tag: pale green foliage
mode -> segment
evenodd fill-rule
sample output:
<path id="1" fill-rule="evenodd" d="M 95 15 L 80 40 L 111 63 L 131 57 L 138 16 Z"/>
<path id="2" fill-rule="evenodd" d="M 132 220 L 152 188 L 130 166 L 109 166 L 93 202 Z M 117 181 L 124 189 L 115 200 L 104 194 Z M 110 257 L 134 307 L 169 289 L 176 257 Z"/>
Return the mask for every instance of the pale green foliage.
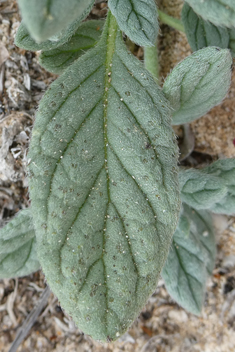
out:
<path id="1" fill-rule="evenodd" d="M 87 16 L 91 9 L 94 3 L 94 0 L 71 0 L 67 1 L 61 0 L 18 0 L 19 5 L 23 20 L 32 37 L 39 43 L 45 41 L 49 39 L 56 40 L 62 39 L 60 38 L 66 34 L 64 32 L 60 33 L 74 21 L 81 21 Z"/>
<path id="2" fill-rule="evenodd" d="M 71 37 L 69 41 L 64 44 L 56 49 L 48 51 L 45 51 L 40 55 L 39 60 L 40 63 L 44 68 L 53 73 L 60 74 L 72 63 L 87 51 L 95 45 L 100 37 L 103 27 L 104 21 L 100 20 L 95 20 L 91 21 L 87 21 L 81 24 L 78 28 L 75 34 Z"/>
<path id="3" fill-rule="evenodd" d="M 216 46 L 222 48 L 228 48 L 229 44 L 229 29 L 222 27 L 218 27 L 209 22 L 204 20 L 194 12 L 192 8 L 186 3 L 184 3 L 181 16 L 182 16 L 182 21 L 184 26 L 188 41 L 193 51 L 194 51 L 210 46 Z"/>
<path id="4" fill-rule="evenodd" d="M 174 110 L 172 123 L 176 125 L 190 122 L 202 116 L 206 113 L 213 107 L 221 102 L 226 95 L 230 85 L 231 79 L 231 71 L 232 59 L 229 50 L 225 49 L 221 49 L 214 47 L 209 47 L 200 50 L 194 53 L 185 59 L 176 66 L 169 75 L 164 83 L 163 90 L 166 96 Z"/>
<path id="5" fill-rule="evenodd" d="M 215 253 L 215 245 L 209 213 L 191 209 L 184 204 L 176 233 L 180 206 L 177 163 L 178 151 L 173 131 L 170 125 L 172 111 L 162 91 L 142 64 L 128 52 L 122 40 L 122 34 L 118 26 L 137 44 L 148 46 L 155 44 L 158 30 L 157 11 L 154 0 L 108 0 L 113 16 L 109 12 L 102 38 L 98 41 L 103 22 L 99 21 L 80 23 L 87 15 L 95 0 L 19 0 L 24 22 L 20 27 L 15 40 L 16 44 L 28 50 L 43 50 L 40 59 L 41 64 L 52 72 L 62 74 L 49 88 L 39 106 L 28 156 L 29 184 L 32 209 L 33 225 L 29 210 L 22 212 L 0 232 L 0 273 L 5 277 L 26 274 L 39 268 L 38 256 L 48 283 L 66 311 L 84 332 L 99 340 L 114 340 L 127 330 L 155 288 L 159 274 L 165 262 L 174 232 L 174 240 L 163 274 L 168 289 L 173 298 L 191 312 L 199 314 L 203 303 L 207 275 L 213 268 Z M 213 47 L 201 50 L 179 64 L 168 77 L 164 85 L 164 93 L 174 108 L 174 124 L 188 122 L 199 117 L 223 99 L 229 87 L 231 74 L 230 68 L 232 61 L 229 51 Z M 234 161 L 220 161 L 202 170 L 188 170 L 181 173 L 182 199 L 198 208 L 208 208 L 214 212 L 234 209 Z M 218 38 L 214 35 L 212 23 L 205 25 L 201 19 L 194 23 L 190 18 L 191 25 L 203 27 L 206 34 L 196 33 L 196 47 L 216 41 L 216 45 L 233 47 L 233 29 L 229 30 L 229 39 L 221 34 L 227 29 L 218 29 Z M 37 256 L 35 250 L 36 242 L 34 228 L 37 239 Z"/>
<path id="6" fill-rule="evenodd" d="M 229 48 L 231 49 L 232 55 L 234 58 L 235 56 L 235 28 L 233 28 L 229 30 L 229 36 L 230 34 L 229 43 Z"/>
<path id="7" fill-rule="evenodd" d="M 24 23 L 22 21 L 21 23 L 16 34 L 14 42 L 16 46 L 17 46 L 26 50 L 34 51 L 43 50 L 51 50 L 56 48 L 62 45 L 67 42 L 76 31 L 78 27 L 80 24 L 80 20 L 75 20 L 75 21 L 70 24 L 70 25 L 60 32 L 60 37 L 56 40 L 48 40 L 38 43 L 31 37 L 29 32 Z"/>
<path id="8" fill-rule="evenodd" d="M 162 272 L 162 276 L 165 282 L 166 287 L 169 293 L 176 302 L 190 312 L 196 314 L 200 314 L 204 302 L 206 286 L 206 281 L 208 274 L 211 274 L 214 267 L 216 248 L 211 217 L 209 213 L 205 211 L 197 211 L 184 204 L 182 207 L 182 211 L 177 229 L 173 237 L 173 242 L 165 265 Z"/>
<path id="9" fill-rule="evenodd" d="M 96 339 L 105 340 L 109 338 L 115 339 L 129 327 L 156 286 L 157 279 L 166 258 L 173 233 L 177 225 L 179 208 L 179 198 L 177 174 L 177 162 L 178 152 L 173 131 L 170 125 L 170 110 L 162 92 L 140 62 L 127 51 L 113 15 L 109 15 L 103 35 L 98 45 L 76 61 L 51 85 L 40 104 L 33 132 L 29 155 L 29 181 L 33 215 L 38 247 L 38 253 L 47 281 L 63 307 L 81 329 Z"/>
<path id="10" fill-rule="evenodd" d="M 235 157 L 230 159 L 222 159 L 217 161 L 213 163 L 205 169 L 206 173 L 219 177 L 221 181 L 221 183 L 225 185 L 227 189 L 227 194 L 223 199 L 216 201 L 212 207 L 211 206 L 211 211 L 224 214 L 233 215 L 235 214 Z"/>
<path id="11" fill-rule="evenodd" d="M 217 26 L 223 26 L 231 28 L 235 26 L 235 1 L 233 0 L 185 0 L 193 9 L 193 10 L 205 20 L 211 22 Z"/>
<path id="12" fill-rule="evenodd" d="M 121 30 L 134 42 L 139 45 L 146 46 L 151 46 L 155 44 L 158 32 L 157 9 L 156 5 L 155 0 L 109 0 L 108 4 L 111 11 L 115 17 Z"/>
<path id="13" fill-rule="evenodd" d="M 33 224 L 32 218 L 29 210 L 23 210 L 10 222 L 4 227 L 0 231 L 0 278 L 9 278 L 23 276 L 28 275 L 35 271 L 39 270 L 40 265 L 37 259 L 35 234 Z"/>
<path id="14" fill-rule="evenodd" d="M 198 170 L 194 169 L 180 170 L 179 177 L 181 196 L 182 201 L 197 209 L 207 209 L 213 212 L 231 215 L 235 214 L 235 159 L 224 159 L 213 163 L 208 167 Z"/>
<path id="15" fill-rule="evenodd" d="M 227 193 L 227 188 L 221 181 L 221 179 L 215 176 L 207 174 L 202 170 L 192 169 L 186 170 L 180 170 L 180 180 L 181 198 L 183 202 L 185 202 L 196 209 L 209 209 L 213 206 L 216 201 L 220 201 Z"/>

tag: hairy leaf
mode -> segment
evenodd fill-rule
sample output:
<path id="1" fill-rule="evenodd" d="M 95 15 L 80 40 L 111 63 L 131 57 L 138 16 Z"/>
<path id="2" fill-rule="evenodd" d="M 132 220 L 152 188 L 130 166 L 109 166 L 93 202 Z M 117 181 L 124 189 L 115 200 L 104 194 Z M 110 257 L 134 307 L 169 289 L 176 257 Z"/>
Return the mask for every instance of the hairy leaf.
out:
<path id="1" fill-rule="evenodd" d="M 39 43 L 37 42 L 31 37 L 29 32 L 27 28 L 24 23 L 25 22 L 21 22 L 21 23 L 16 34 L 14 42 L 16 46 L 17 46 L 26 50 L 36 51 L 41 50 L 51 50 L 56 48 L 62 45 L 67 42 L 76 31 L 78 27 L 81 23 L 80 19 L 76 20 L 63 30 L 61 31 L 59 36 L 53 40 L 48 39 L 48 40 Z"/>
<path id="2" fill-rule="evenodd" d="M 218 200 L 211 206 L 210 210 L 216 213 L 220 213 L 230 215 L 235 215 L 235 158 L 231 158 L 229 159 L 225 159 L 219 160 L 213 163 L 205 169 L 205 172 L 211 175 L 213 175 L 219 178 L 222 184 L 224 184 L 227 188 L 227 193 L 223 199 Z"/>
<path id="3" fill-rule="evenodd" d="M 139 45 L 144 46 L 151 46 L 155 44 L 158 32 L 157 9 L 156 4 L 154 0 L 109 0 L 108 4 L 111 11 L 115 17 L 121 30 L 125 32 L 128 37 L 134 42 Z"/>
<path id="4" fill-rule="evenodd" d="M 96 44 L 100 36 L 103 27 L 104 21 L 100 20 L 96 20 L 92 21 L 88 21 L 81 24 L 78 28 L 76 32 L 71 38 L 68 42 L 54 50 L 45 51 L 40 55 L 39 60 L 40 63 L 44 68 L 53 73 L 60 74 L 72 63 L 82 55 Z"/>
<path id="5" fill-rule="evenodd" d="M 35 40 L 40 43 L 49 39 L 59 40 L 62 34 L 63 37 L 66 33 L 60 31 L 67 29 L 66 28 L 75 21 L 81 21 L 87 16 L 91 9 L 94 3 L 94 0 L 71 0 L 67 1 L 61 0 L 18 0 L 23 20 L 26 26 L 32 37 Z"/>
<path id="6" fill-rule="evenodd" d="M 207 174 L 204 170 L 190 169 L 186 170 L 180 170 L 179 176 L 181 193 L 181 200 L 196 209 L 209 209 L 217 202 L 218 202 L 226 196 L 228 190 L 219 177 Z"/>
<path id="7" fill-rule="evenodd" d="M 31 214 L 29 209 L 23 210 L 4 227 L 0 231 L 0 278 L 9 278 L 14 277 L 25 276 L 30 274 L 40 269 L 40 265 L 37 259 L 36 248 L 36 244 L 35 233 L 32 219 Z"/>
<path id="8" fill-rule="evenodd" d="M 205 211 L 197 211 L 183 204 L 179 223 L 173 237 L 173 242 L 165 265 L 162 272 L 162 276 L 165 282 L 166 287 L 169 293 L 177 303 L 190 312 L 196 314 L 200 314 L 204 302 L 207 276 L 212 273 L 214 266 L 216 250 L 215 240 L 213 232 L 212 220 L 209 213 Z"/>
<path id="9" fill-rule="evenodd" d="M 73 63 L 51 86 L 41 101 L 33 132 L 29 156 L 29 180 L 34 222 L 37 233 L 38 254 L 49 285 L 59 299 L 63 308 L 72 316 L 76 324 L 86 333 L 97 339 L 105 340 L 115 339 L 128 328 L 143 306 L 155 287 L 158 275 L 164 263 L 177 222 L 179 207 L 179 197 L 177 175 L 177 149 L 173 132 L 170 126 L 170 112 L 167 101 L 149 73 L 144 69 L 143 65 L 128 52 L 122 40 L 122 36 L 112 15 L 108 15 L 106 26 L 99 44 Z"/>
<path id="10" fill-rule="evenodd" d="M 230 85 L 231 79 L 231 71 L 232 59 L 229 50 L 225 49 L 220 49 L 216 47 L 209 47 L 200 50 L 192 54 L 177 65 L 168 76 L 164 84 L 163 90 L 166 96 L 174 110 L 173 119 L 173 125 L 182 124 L 190 122 L 202 116 L 206 113 L 213 107 L 221 102 L 226 95 Z"/>
<path id="11" fill-rule="evenodd" d="M 193 9 L 196 13 L 204 19 L 204 20 L 212 22 L 216 26 L 235 27 L 235 0 L 205 0 L 201 1 L 197 0 L 185 0 Z"/>
<path id="12" fill-rule="evenodd" d="M 181 195 L 181 200 L 196 209 L 207 209 L 213 212 L 230 215 L 235 214 L 235 159 L 224 159 L 222 160 L 218 160 L 207 167 L 199 170 L 196 169 L 180 170 L 179 176 Z"/>
<path id="13" fill-rule="evenodd" d="M 182 11 L 182 22 L 183 22 L 188 41 L 193 51 L 196 51 L 205 47 L 212 46 L 216 46 L 222 48 L 228 48 L 229 42 L 229 33 L 228 28 L 218 27 L 209 22 L 204 20 L 194 12 L 192 8 L 185 2 Z"/>

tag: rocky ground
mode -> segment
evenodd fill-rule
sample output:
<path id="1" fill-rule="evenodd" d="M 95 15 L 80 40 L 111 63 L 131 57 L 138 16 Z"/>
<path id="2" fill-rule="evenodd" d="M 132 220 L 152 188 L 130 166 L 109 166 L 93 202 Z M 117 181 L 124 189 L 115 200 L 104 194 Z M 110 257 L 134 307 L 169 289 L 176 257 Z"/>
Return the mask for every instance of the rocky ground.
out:
<path id="1" fill-rule="evenodd" d="M 128 332 L 114 343 L 101 344 L 84 335 L 62 311 L 55 296 L 51 294 L 41 314 L 17 351 L 22 352 L 38 351 L 43 352 L 53 351 L 60 352 L 116 351 L 141 352 L 231 352 L 235 350 L 235 217 L 215 216 L 218 251 L 216 265 L 213 275 L 208 281 L 205 304 L 201 316 L 197 317 L 180 308 L 169 296 L 165 289 L 163 281 L 159 282 L 158 287 L 139 317 Z M 41 98 L 47 87 L 56 77 L 42 69 L 38 63 L 38 54 L 22 50 L 14 46 L 14 37 L 20 21 L 16 0 L 0 0 L 0 227 L 19 210 L 29 206 L 27 183 L 25 172 L 26 156 L 36 109 Z M 235 74 L 233 74 L 231 89 L 222 104 L 200 119 L 191 124 L 191 142 L 193 151 L 187 159 L 188 165 L 199 166 L 222 157 L 235 157 Z M 0 352 L 8 352 L 17 332 L 32 309 L 36 306 L 45 287 L 44 277 L 41 271 L 27 277 L 0 281 Z M 184 34 L 174 30 L 165 25 L 161 25 L 161 35 L 159 41 L 159 55 L 162 81 L 173 67 L 191 52 Z M 163 0 L 158 2 L 162 9 L 171 15 L 179 16 L 182 0 Z M 101 17 L 105 15 L 105 2 L 94 6 L 91 17 Z M 142 60 L 142 49 L 134 46 L 134 53 Z M 183 140 L 183 128 L 178 128 L 179 141 Z"/>

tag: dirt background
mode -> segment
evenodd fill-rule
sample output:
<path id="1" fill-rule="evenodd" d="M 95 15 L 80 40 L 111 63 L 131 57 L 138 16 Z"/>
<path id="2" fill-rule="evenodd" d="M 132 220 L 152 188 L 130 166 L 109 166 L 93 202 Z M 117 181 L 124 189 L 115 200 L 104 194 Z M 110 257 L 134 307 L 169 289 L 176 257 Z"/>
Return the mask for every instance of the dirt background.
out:
<path id="1" fill-rule="evenodd" d="M 218 252 L 216 266 L 212 276 L 208 281 L 205 304 L 200 318 L 188 313 L 177 305 L 169 296 L 164 287 L 164 282 L 160 280 L 155 292 L 129 331 L 116 342 L 100 344 L 82 333 L 62 311 L 55 296 L 51 294 L 42 312 L 25 340 L 18 348 L 18 352 L 47 351 L 68 352 L 98 351 L 113 352 L 123 351 L 134 352 L 233 352 L 235 348 L 235 217 L 216 216 L 215 221 Z M 0 227 L 19 210 L 29 206 L 27 180 L 25 174 L 26 156 L 35 113 L 39 102 L 47 87 L 56 77 L 44 71 L 38 64 L 38 53 L 27 52 L 14 46 L 13 39 L 20 22 L 16 1 L 0 0 Z M 188 136 L 192 151 L 184 163 L 193 166 L 200 166 L 220 158 L 235 156 L 235 72 L 233 76 L 231 87 L 225 100 L 202 118 L 191 124 L 191 132 Z M 0 281 L 0 352 L 7 352 L 15 338 L 17 331 L 39 299 L 45 287 L 44 277 L 41 271 L 27 277 Z M 159 58 L 161 70 L 160 75 L 161 83 L 176 64 L 191 53 L 185 35 L 161 23 L 161 33 L 159 39 Z M 179 17 L 182 4 L 182 0 L 158 0 L 159 7 L 168 14 Z M 104 17 L 106 12 L 105 3 L 95 5 L 90 18 Z M 185 131 L 180 127 L 176 129 L 181 145 Z M 134 46 L 134 53 L 143 60 L 143 50 Z"/>

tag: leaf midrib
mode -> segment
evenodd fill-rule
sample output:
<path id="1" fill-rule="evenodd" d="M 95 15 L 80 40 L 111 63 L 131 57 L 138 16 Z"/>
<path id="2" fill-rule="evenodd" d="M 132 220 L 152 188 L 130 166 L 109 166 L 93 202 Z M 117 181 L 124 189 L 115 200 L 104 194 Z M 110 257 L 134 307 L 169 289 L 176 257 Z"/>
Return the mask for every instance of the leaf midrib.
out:
<path id="1" fill-rule="evenodd" d="M 103 237 L 103 244 L 102 259 L 104 274 L 104 283 L 106 291 L 105 297 L 106 303 L 106 310 L 105 318 L 106 330 L 106 336 L 108 330 L 107 317 L 107 313 L 109 308 L 108 301 L 108 295 L 107 274 L 107 270 L 104 257 L 106 244 L 106 235 L 105 231 L 107 219 L 107 215 L 109 204 L 111 203 L 109 175 L 108 164 L 108 144 L 109 146 L 107 126 L 108 122 L 108 101 L 109 91 L 111 87 L 112 66 L 113 58 L 115 52 L 116 38 L 118 34 L 118 26 L 114 16 L 108 15 L 107 20 L 107 31 L 104 31 L 103 35 L 106 35 L 106 46 L 107 50 L 105 64 L 105 80 L 103 100 L 104 110 L 103 124 L 104 138 L 104 166 L 106 174 L 107 193 L 108 199 L 106 211 L 106 215 L 104 220 Z"/>

